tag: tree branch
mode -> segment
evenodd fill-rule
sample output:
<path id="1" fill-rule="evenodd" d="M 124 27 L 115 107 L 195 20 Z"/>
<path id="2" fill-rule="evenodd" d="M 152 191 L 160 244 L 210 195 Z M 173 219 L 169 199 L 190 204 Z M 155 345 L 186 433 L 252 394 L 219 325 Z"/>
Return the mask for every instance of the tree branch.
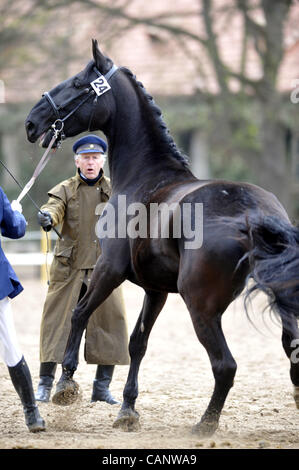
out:
<path id="1" fill-rule="evenodd" d="M 225 95 L 229 94 L 229 90 L 227 82 L 227 75 L 225 66 L 221 60 L 218 48 L 216 37 L 214 33 L 212 25 L 211 8 L 211 0 L 202 0 L 203 8 L 203 17 L 206 31 L 208 39 L 207 40 L 207 48 L 209 52 L 210 57 L 214 66 L 215 73 L 218 81 L 219 86 L 223 94 Z"/>

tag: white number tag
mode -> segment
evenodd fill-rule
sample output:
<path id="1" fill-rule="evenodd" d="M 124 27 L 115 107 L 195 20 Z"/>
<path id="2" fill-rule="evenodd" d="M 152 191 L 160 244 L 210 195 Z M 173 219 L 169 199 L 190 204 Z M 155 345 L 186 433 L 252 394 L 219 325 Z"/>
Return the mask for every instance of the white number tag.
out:
<path id="1" fill-rule="evenodd" d="M 104 76 L 101 76 L 99 77 L 90 83 L 97 95 L 100 96 L 111 89 L 111 88 Z"/>

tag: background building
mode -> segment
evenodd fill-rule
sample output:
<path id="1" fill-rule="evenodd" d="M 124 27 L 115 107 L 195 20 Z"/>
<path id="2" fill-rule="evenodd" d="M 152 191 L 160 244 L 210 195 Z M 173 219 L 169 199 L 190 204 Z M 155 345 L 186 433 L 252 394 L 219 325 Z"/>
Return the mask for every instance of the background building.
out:
<path id="1" fill-rule="evenodd" d="M 298 114 L 299 104 L 299 34 L 298 30 L 299 6 L 297 2 L 288 0 L 265 1 L 257 0 L 169 0 L 146 3 L 136 0 L 89 0 L 47 0 L 42 2 L 35 0 L 4 0 L 1 5 L 0 40 L 0 78 L 2 82 L 0 112 L 0 137 L 1 159 L 6 162 L 12 172 L 24 183 L 29 179 L 42 153 L 40 148 L 27 142 L 23 123 L 31 107 L 40 97 L 43 92 L 82 69 L 91 58 L 91 38 L 97 38 L 101 47 L 117 64 L 129 67 L 153 96 L 163 112 L 164 118 L 179 147 L 189 156 L 191 168 L 199 178 L 221 178 L 250 181 L 273 191 L 286 206 L 294 220 L 299 220 L 298 190 L 299 166 Z M 63 177 L 67 177 L 74 172 L 71 147 L 74 140 L 70 139 L 55 154 L 31 191 L 38 203 L 44 203 L 48 189 Z M 18 189 L 8 174 L 1 172 L 1 183 L 12 197 L 18 194 Z M 24 201 L 30 223 L 35 224 L 36 212 L 29 201 Z"/>

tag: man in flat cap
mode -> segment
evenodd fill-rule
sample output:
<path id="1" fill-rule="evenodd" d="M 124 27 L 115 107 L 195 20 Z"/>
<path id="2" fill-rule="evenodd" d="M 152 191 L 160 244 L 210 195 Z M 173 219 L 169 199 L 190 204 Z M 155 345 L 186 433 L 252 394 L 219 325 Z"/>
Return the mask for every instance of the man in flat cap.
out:
<path id="1" fill-rule="evenodd" d="M 102 203 L 108 201 L 111 193 L 110 180 L 104 176 L 103 169 L 107 147 L 106 142 L 95 135 L 88 135 L 75 142 L 73 149 L 75 155 L 76 175 L 60 183 L 48 192 L 49 199 L 38 214 L 39 223 L 46 232 L 60 223 L 62 238 L 57 240 L 50 272 L 50 282 L 42 316 L 40 336 L 40 379 L 35 399 L 44 402 L 49 401 L 57 364 L 62 362 L 71 326 L 72 313 L 78 301 L 87 290 L 93 269 L 100 254 L 100 245 L 95 233 L 95 227 L 100 214 L 97 208 Z M 114 290 L 107 300 L 91 316 L 87 325 L 85 343 L 85 361 L 90 364 L 97 364 L 96 374 L 93 386 L 91 401 L 104 401 L 110 404 L 118 403 L 111 394 L 109 388 L 115 365 L 129 365 L 127 322 L 121 288 Z"/>

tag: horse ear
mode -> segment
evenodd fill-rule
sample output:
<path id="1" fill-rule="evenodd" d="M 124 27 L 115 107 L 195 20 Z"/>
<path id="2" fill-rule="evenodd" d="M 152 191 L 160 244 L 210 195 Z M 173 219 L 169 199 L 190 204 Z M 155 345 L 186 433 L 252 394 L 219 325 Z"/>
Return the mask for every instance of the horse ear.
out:
<path id="1" fill-rule="evenodd" d="M 97 68 L 102 74 L 106 74 L 110 69 L 112 65 L 112 61 L 101 52 L 98 45 L 98 41 L 96 39 L 92 39 L 92 51 L 95 64 Z"/>

